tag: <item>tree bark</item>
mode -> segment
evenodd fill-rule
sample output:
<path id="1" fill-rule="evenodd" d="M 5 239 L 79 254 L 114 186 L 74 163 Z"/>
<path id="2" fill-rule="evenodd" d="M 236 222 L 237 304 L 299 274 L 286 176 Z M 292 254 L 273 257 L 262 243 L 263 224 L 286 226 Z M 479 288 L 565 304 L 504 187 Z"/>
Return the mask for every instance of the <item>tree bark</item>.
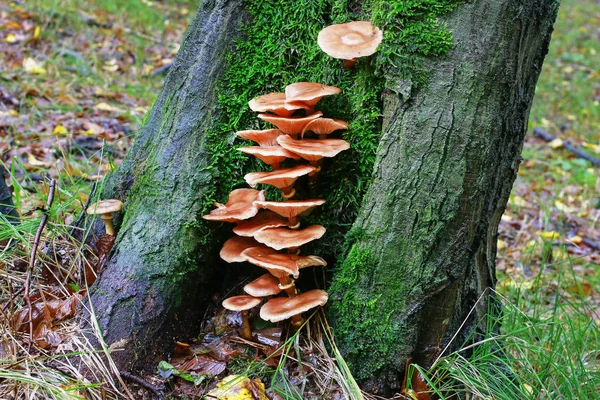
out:
<path id="1" fill-rule="evenodd" d="M 445 57 L 429 61 L 429 85 L 410 94 L 410 82 L 389 81 L 384 97 L 383 130 L 370 189 L 348 240 L 353 246 L 336 270 L 331 293 L 331 316 L 337 340 L 360 380 L 383 394 L 399 388 L 406 357 L 428 367 L 487 286 L 493 288 L 497 227 L 514 179 L 534 88 L 548 44 L 558 0 L 476 0 L 458 7 L 446 22 L 455 35 L 456 48 Z M 112 354 L 120 368 L 151 366 L 158 354 L 172 349 L 174 332 L 185 325 L 184 316 L 205 311 L 211 276 L 216 272 L 220 231 L 212 225 L 198 222 L 202 201 L 212 193 L 219 178 L 211 165 L 206 133 L 219 118 L 215 89 L 225 66 L 225 56 L 247 16 L 240 1 L 205 0 L 188 32 L 162 90 L 125 161 L 108 180 L 102 197 L 126 201 L 114 251 L 91 292 L 91 301 L 102 335 L 108 344 L 118 343 L 126 350 Z M 477 318 L 485 314 L 486 303 L 478 303 Z"/>
<path id="2" fill-rule="evenodd" d="M 331 291 L 331 313 L 337 341 L 354 371 L 370 390 L 389 393 L 400 388 L 406 358 L 428 368 L 475 306 L 476 311 L 461 332 L 465 334 L 488 312 L 486 297 L 476 302 L 486 289 L 494 287 L 497 229 L 517 172 L 535 86 L 547 51 L 558 6 L 558 0 L 513 0 L 493 1 L 477 0 L 458 7 L 447 19 L 457 47 L 446 56 L 428 63 L 431 73 L 429 84 L 408 98 L 398 93 L 403 83 L 390 81 L 384 96 L 384 123 L 372 182 L 354 229 L 354 236 L 358 238 L 335 276 Z M 453 347 L 461 344 L 460 336 Z"/>
<path id="3" fill-rule="evenodd" d="M 6 172 L 3 166 L 0 166 L 0 215 L 7 219 L 7 221 L 15 225 L 19 224 L 20 218 L 12 200 L 12 193 L 10 189 L 7 185 L 5 179 L 5 174 Z"/>
<path id="4" fill-rule="evenodd" d="M 183 333 L 182 329 L 198 321 L 197 314 L 204 312 L 204 302 L 211 293 L 205 289 L 214 271 L 211 267 L 218 256 L 218 248 L 199 248 L 201 235 L 211 235 L 211 226 L 199 231 L 197 221 L 202 197 L 212 189 L 213 172 L 209 167 L 205 133 L 218 118 L 215 89 L 225 63 L 225 58 L 245 14 L 239 1 L 214 0 L 204 1 L 191 25 L 159 95 L 137 136 L 134 145 L 116 172 L 110 176 L 103 192 L 103 198 L 115 198 L 123 200 L 125 204 L 113 253 L 90 292 L 94 313 L 85 315 L 82 323 L 87 328 L 94 317 L 107 344 L 118 343 L 123 350 L 112 354 L 118 366 L 128 370 L 138 367 L 152 368 L 160 355 L 171 350 L 174 344 L 174 332 Z M 93 341 L 96 335 L 89 333 Z"/>

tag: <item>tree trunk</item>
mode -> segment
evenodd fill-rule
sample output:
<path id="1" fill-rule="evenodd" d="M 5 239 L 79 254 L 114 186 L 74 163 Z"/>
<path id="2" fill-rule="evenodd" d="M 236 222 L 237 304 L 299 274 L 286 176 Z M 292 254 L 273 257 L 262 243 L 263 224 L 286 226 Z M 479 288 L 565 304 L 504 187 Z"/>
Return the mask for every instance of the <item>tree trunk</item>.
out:
<path id="1" fill-rule="evenodd" d="M 382 100 L 383 120 L 378 119 L 379 109 L 367 116 L 341 111 L 332 117 L 357 120 L 357 127 L 383 125 L 375 164 L 343 156 L 325 167 L 322 185 L 332 189 L 320 219 L 327 228 L 338 226 L 316 254 L 334 261 L 340 250 L 330 243 L 345 240 L 353 247 L 335 270 L 330 304 L 336 337 L 358 377 L 383 393 L 398 388 L 405 359 L 411 355 L 419 364 L 427 366 L 459 325 L 484 289 L 494 284 L 495 233 L 515 175 L 534 88 L 548 44 L 558 0 L 476 0 L 458 7 L 448 19 L 448 26 L 454 31 L 456 47 L 448 56 L 428 61 L 429 83 L 410 94 L 411 83 L 389 79 L 385 91 L 372 96 Z M 239 1 L 205 0 L 188 32 L 162 90 L 125 161 L 108 180 L 102 198 L 118 198 L 126 202 L 114 250 L 92 291 L 91 300 L 104 341 L 126 349 L 113 355 L 121 368 L 151 366 L 159 353 L 171 350 L 175 333 L 182 338 L 181 328 L 206 309 L 211 279 L 221 270 L 217 252 L 227 228 L 201 222 L 200 214 L 225 181 L 239 182 L 248 165 L 214 166 L 225 162 L 218 154 L 222 145 L 232 146 L 232 135 L 224 136 L 216 147 L 209 134 L 225 113 L 221 99 L 217 99 L 217 84 L 228 67 L 225 56 L 246 20 L 253 26 L 262 25 L 284 46 L 281 50 L 260 42 L 253 51 L 275 55 L 243 76 L 228 101 L 244 105 L 250 97 L 279 90 L 294 80 L 314 80 L 333 85 L 339 79 L 349 91 L 352 86 L 370 86 L 370 80 L 355 81 L 356 76 L 374 75 L 371 61 L 360 61 L 353 71 L 343 70 L 338 63 L 318 51 L 315 44 L 299 40 L 316 41 L 316 32 L 334 20 L 357 19 L 361 2 L 328 1 L 304 1 L 302 7 L 278 8 L 284 1 L 259 3 L 272 13 L 272 21 L 257 16 L 257 2 L 243 2 L 254 18 L 250 19 Z M 358 207 L 337 194 L 347 185 L 353 193 L 363 194 L 357 184 L 372 179 L 357 220 Z M 233 116 L 221 131 L 257 128 L 237 124 L 244 118 Z M 350 96 L 339 96 L 338 110 L 348 110 Z M 292 63 L 280 72 L 267 63 L 278 66 L 291 60 L 304 63 L 300 66 Z M 254 63 L 237 49 L 229 63 L 242 56 L 244 64 Z M 375 149 L 378 135 L 366 135 Z M 483 315 L 486 305 L 482 302 L 477 315 Z M 283 38 L 278 29 L 292 30 Z M 371 146 L 354 147 L 356 153 Z M 400 75 L 390 69 L 388 76 Z M 353 131 L 345 137 L 352 142 Z"/>
<path id="2" fill-rule="evenodd" d="M 5 178 L 5 174 L 6 172 L 3 166 L 0 166 L 0 216 L 1 216 L 14 225 L 18 224 L 20 219 L 19 215 L 13 203 L 12 198 L 12 192 L 6 183 Z"/>
<path id="3" fill-rule="evenodd" d="M 156 359 L 173 348 L 175 334 L 183 335 L 182 329 L 198 321 L 197 314 L 204 312 L 202 301 L 209 295 L 204 289 L 213 274 L 212 266 L 218 255 L 217 242 L 212 247 L 198 248 L 202 235 L 211 235 L 210 226 L 201 231 L 196 220 L 200 211 L 202 197 L 212 190 L 213 171 L 208 168 L 207 143 L 204 133 L 217 119 L 215 89 L 225 62 L 225 56 L 238 32 L 244 14 L 239 1 L 204 1 L 191 25 L 159 95 L 137 136 L 135 143 L 117 172 L 111 175 L 104 189 L 103 198 L 117 198 L 123 200 L 125 205 L 113 253 L 91 291 L 91 301 L 100 330 L 106 343 L 119 343 L 124 350 L 112 354 L 119 367 L 127 369 L 138 367 L 152 368 Z M 83 322 L 87 327 L 91 316 L 87 315 Z M 181 313 L 183 305 L 189 308 Z"/>
<path id="4" fill-rule="evenodd" d="M 476 310 L 461 333 L 466 333 L 487 313 L 488 301 L 476 302 L 486 289 L 494 287 L 497 229 L 517 172 L 535 86 L 547 51 L 558 6 L 558 0 L 517 0 L 489 1 L 479 0 L 460 6 L 446 19 L 457 47 L 445 57 L 430 61 L 431 75 L 428 86 L 408 98 L 397 93 L 398 89 L 390 83 L 385 93 L 383 135 L 379 144 L 373 180 L 354 228 L 356 241 L 334 278 L 331 290 L 331 312 L 336 338 L 353 370 L 369 389 L 386 393 L 400 388 L 406 358 L 424 367 L 429 367 L 459 328 L 472 308 Z M 460 336 L 454 347 L 461 344 Z"/>

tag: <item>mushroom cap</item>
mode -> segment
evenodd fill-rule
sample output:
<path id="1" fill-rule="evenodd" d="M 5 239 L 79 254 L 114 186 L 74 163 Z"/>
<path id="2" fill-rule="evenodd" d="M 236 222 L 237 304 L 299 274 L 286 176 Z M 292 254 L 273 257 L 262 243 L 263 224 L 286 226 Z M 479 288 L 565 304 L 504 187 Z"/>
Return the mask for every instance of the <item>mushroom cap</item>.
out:
<path id="1" fill-rule="evenodd" d="M 267 130 L 245 130 L 236 132 L 237 136 L 253 141 L 257 143 L 261 146 L 278 146 L 276 139 L 279 135 L 284 133 L 277 129 L 269 129 Z"/>
<path id="2" fill-rule="evenodd" d="M 342 120 L 327 118 L 320 118 L 312 121 L 307 124 L 301 134 L 303 138 L 305 133 L 311 131 L 318 135 L 328 135 L 335 131 L 340 130 L 348 130 L 348 123 Z"/>
<path id="3" fill-rule="evenodd" d="M 290 101 L 286 99 L 286 93 L 270 93 L 265 95 L 259 96 L 250 100 L 248 104 L 251 109 L 256 112 L 272 112 L 283 117 L 290 117 L 296 110 L 303 109 L 309 109 L 310 106 L 300 101 Z"/>
<path id="4" fill-rule="evenodd" d="M 260 183 L 265 184 L 269 184 L 280 189 L 281 189 L 291 186 L 300 177 L 308 174 L 314 171 L 316 167 L 309 165 L 301 165 L 291 168 L 284 168 L 269 172 L 255 172 L 247 174 L 244 177 L 245 181 L 251 186 L 253 187 Z M 256 199 L 260 201 L 265 199 Z"/>
<path id="5" fill-rule="evenodd" d="M 248 310 L 256 306 L 261 303 L 262 299 L 247 295 L 239 295 L 241 296 L 236 296 L 225 299 L 222 303 L 224 308 L 233 311 L 243 311 Z"/>
<path id="6" fill-rule="evenodd" d="M 120 211 L 124 205 L 121 201 L 114 199 L 110 199 L 108 200 L 102 200 L 95 203 L 89 206 L 86 210 L 86 214 L 103 214 Z"/>
<path id="7" fill-rule="evenodd" d="M 277 138 L 278 143 L 284 148 L 299 155 L 303 158 L 309 161 L 316 161 L 325 157 L 333 157 L 342 151 L 349 149 L 350 147 L 349 143 L 340 139 L 311 139 L 295 140 L 289 136 L 283 135 Z"/>
<path id="8" fill-rule="evenodd" d="M 299 247 L 314 240 L 322 237 L 326 231 L 325 227 L 318 225 L 313 225 L 306 228 L 294 230 L 292 229 L 282 227 L 265 229 L 256 233 L 254 237 L 257 241 L 277 250 Z"/>
<path id="9" fill-rule="evenodd" d="M 300 156 L 285 149 L 278 145 L 276 146 L 257 146 L 241 147 L 236 149 L 245 153 L 253 155 L 260 159 L 267 164 L 271 165 L 280 163 L 289 158 L 297 160 L 301 158 Z"/>
<path id="10" fill-rule="evenodd" d="M 376 27 L 369 21 L 355 21 L 347 23 L 332 25 L 325 28 L 319 32 L 317 40 L 319 47 L 327 54 L 335 58 L 348 60 L 373 54 L 381 42 L 383 37 L 382 31 Z"/>
<path id="11" fill-rule="evenodd" d="M 316 307 L 326 304 L 328 297 L 327 292 L 318 289 L 314 289 L 298 295 L 294 297 L 279 297 L 271 299 L 260 308 L 260 318 L 273 322 L 278 322 L 287 319 Z"/>
<path id="12" fill-rule="evenodd" d="M 260 245 L 257 241 L 250 237 L 244 237 L 234 236 L 226 241 L 223 246 L 220 252 L 220 257 L 225 261 L 229 263 L 238 262 L 243 262 L 247 260 L 241 255 L 243 251 L 249 248 L 255 247 Z"/>
<path id="13" fill-rule="evenodd" d="M 284 277 L 291 274 L 296 279 L 299 275 L 299 270 L 303 268 L 314 266 L 326 266 L 327 264 L 325 260 L 317 256 L 303 256 L 286 253 L 281 253 L 271 248 L 264 246 L 260 246 L 247 249 L 242 252 L 242 256 L 250 263 L 266 269 L 273 275 L 278 278 Z"/>
<path id="14" fill-rule="evenodd" d="M 264 229 L 277 227 L 288 226 L 288 219 L 281 216 L 271 211 L 261 211 L 256 216 L 249 220 L 240 223 L 232 230 L 236 235 L 246 237 L 252 237 L 255 233 Z"/>
<path id="15" fill-rule="evenodd" d="M 335 87 L 313 82 L 297 82 L 287 86 L 285 89 L 285 95 L 288 101 L 291 101 L 295 102 L 300 101 L 313 107 L 322 97 L 341 93 L 341 89 Z"/>
<path id="16" fill-rule="evenodd" d="M 219 207 L 213 210 L 207 215 L 202 216 L 204 219 L 213 221 L 234 222 L 251 218 L 258 213 L 258 207 L 253 202 L 257 200 L 265 200 L 265 191 L 260 191 L 252 189 L 237 189 L 232 191 L 229 195 L 228 201 L 226 205 L 219 205 Z"/>
<path id="17" fill-rule="evenodd" d="M 312 199 L 310 200 L 290 200 L 278 202 L 272 201 L 256 201 L 254 204 L 259 207 L 267 209 L 287 218 L 292 218 L 308 210 L 321 205 L 325 203 L 325 200 L 319 199 Z"/>
<path id="18" fill-rule="evenodd" d="M 252 296 L 259 297 L 264 297 L 268 296 L 275 295 L 281 292 L 282 290 L 279 286 L 279 281 L 276 277 L 269 273 L 266 273 L 253 281 L 244 286 L 243 290 L 247 293 Z"/>
<path id="19" fill-rule="evenodd" d="M 268 114 L 259 114 L 258 117 L 274 125 L 281 131 L 286 134 L 292 135 L 296 135 L 301 133 L 306 125 L 311 121 L 318 118 L 322 116 L 322 112 L 316 112 L 304 117 L 282 117 L 274 115 Z"/>

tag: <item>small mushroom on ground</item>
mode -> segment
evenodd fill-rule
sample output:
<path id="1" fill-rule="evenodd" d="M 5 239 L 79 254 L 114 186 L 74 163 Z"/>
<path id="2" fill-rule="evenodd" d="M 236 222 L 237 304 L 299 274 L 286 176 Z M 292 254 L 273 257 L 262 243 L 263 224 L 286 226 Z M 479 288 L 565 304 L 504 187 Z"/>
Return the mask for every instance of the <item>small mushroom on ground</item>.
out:
<path id="1" fill-rule="evenodd" d="M 355 21 L 347 23 L 332 25 L 325 28 L 319 32 L 317 40 L 319 47 L 327 54 L 335 58 L 347 60 L 344 64 L 344 68 L 351 68 L 355 63 L 359 57 L 369 56 L 376 51 L 383 38 L 383 32 L 368 21 Z"/>
<path id="2" fill-rule="evenodd" d="M 279 281 L 276 277 L 269 273 L 266 273 L 253 281 L 244 286 L 243 290 L 250 295 L 256 297 L 263 297 L 272 296 L 280 293 L 282 290 L 279 286 Z"/>
<path id="3" fill-rule="evenodd" d="M 276 138 L 280 135 L 284 133 L 277 129 L 269 129 L 267 130 L 245 130 L 236 132 L 236 135 L 245 139 L 251 140 L 257 143 L 261 146 L 277 146 L 278 144 Z"/>
<path id="4" fill-rule="evenodd" d="M 289 224 L 292 229 L 298 228 L 299 226 L 297 219 L 298 215 L 320 205 L 324 204 L 326 200 L 318 199 L 312 199 L 310 200 L 291 200 L 278 202 L 270 201 L 256 201 L 255 205 L 261 208 L 267 209 L 289 219 Z"/>
<path id="5" fill-rule="evenodd" d="M 264 229 L 277 227 L 288 226 L 289 224 L 288 219 L 281 216 L 274 212 L 266 210 L 267 211 L 260 211 L 256 216 L 249 220 L 241 222 L 232 230 L 237 235 L 247 237 L 252 237 L 255 233 Z"/>
<path id="6" fill-rule="evenodd" d="M 110 199 L 108 200 L 102 200 L 89 206 L 86 211 L 87 214 L 94 215 L 100 215 L 100 217 L 103 221 L 105 225 L 105 229 L 107 234 L 113 236 L 115 235 L 114 227 L 112 222 L 113 218 L 112 212 L 119 212 L 122 208 L 124 204 L 120 201 L 115 199 Z"/>
<path id="7" fill-rule="evenodd" d="M 242 256 L 242 252 L 247 249 L 261 245 L 251 237 L 244 237 L 234 236 L 226 241 L 223 246 L 220 252 L 220 257 L 225 261 L 229 263 L 238 262 L 243 262 L 247 260 Z"/>
<path id="8" fill-rule="evenodd" d="M 281 131 L 286 134 L 291 135 L 298 135 L 302 132 L 304 128 L 309 122 L 322 116 L 322 112 L 318 112 L 311 114 L 304 117 L 291 117 L 287 118 L 269 114 L 259 114 L 258 117 L 274 125 Z"/>
<path id="9" fill-rule="evenodd" d="M 240 296 L 235 296 L 224 300 L 222 304 L 224 308 L 228 309 L 228 310 L 241 312 L 242 316 L 243 330 L 243 337 L 248 340 L 252 340 L 252 333 L 250 324 L 248 318 L 248 310 L 256 306 L 261 303 L 262 299 L 251 296 L 242 295 Z"/>
<path id="10" fill-rule="evenodd" d="M 323 226 L 317 225 L 313 225 L 304 229 L 298 230 L 294 230 L 287 228 L 269 228 L 256 233 L 254 237 L 257 241 L 277 250 L 288 249 L 295 249 L 303 245 L 321 237 L 325 234 L 326 230 Z"/>
<path id="11" fill-rule="evenodd" d="M 214 209 L 207 215 L 202 216 L 204 219 L 214 221 L 231 222 L 235 222 L 248 219 L 254 216 L 258 213 L 258 209 L 252 202 L 265 199 L 265 192 L 252 189 L 237 189 L 232 191 L 229 195 L 228 201 L 225 205 L 217 204 L 218 208 Z"/>
<path id="12" fill-rule="evenodd" d="M 324 290 L 314 289 L 298 295 L 294 297 L 279 297 L 271 299 L 260 308 L 260 318 L 273 322 L 277 322 L 285 320 L 289 318 L 295 317 L 292 322 L 297 327 L 302 324 L 302 317 L 298 318 L 302 313 L 319 306 L 326 304 L 328 299 L 328 295 Z"/>
<path id="13" fill-rule="evenodd" d="M 309 165 L 301 165 L 294 167 L 281 169 L 270 172 L 255 172 L 244 175 L 245 180 L 252 188 L 258 184 L 269 184 L 282 190 L 284 199 L 294 197 L 295 191 L 292 186 L 299 177 L 310 174 L 316 170 L 316 167 Z"/>
<path id="14" fill-rule="evenodd" d="M 278 145 L 276 146 L 259 146 L 241 147 L 236 149 L 245 153 L 253 155 L 272 167 L 274 169 L 279 169 L 281 163 L 286 159 L 291 159 L 298 160 L 302 158 L 300 156 L 285 149 Z"/>
<path id="15" fill-rule="evenodd" d="M 283 117 L 289 117 L 296 111 L 302 109 L 306 110 L 310 108 L 310 106 L 300 101 L 289 101 L 286 97 L 286 93 L 271 93 L 257 97 L 251 100 L 248 104 L 251 109 L 256 112 L 272 112 Z"/>

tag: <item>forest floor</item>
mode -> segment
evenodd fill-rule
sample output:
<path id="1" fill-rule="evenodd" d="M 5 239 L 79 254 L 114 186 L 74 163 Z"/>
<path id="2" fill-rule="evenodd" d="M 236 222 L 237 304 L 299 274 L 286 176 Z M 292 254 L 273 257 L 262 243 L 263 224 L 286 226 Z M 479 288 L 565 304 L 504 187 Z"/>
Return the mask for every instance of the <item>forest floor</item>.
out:
<path id="1" fill-rule="evenodd" d="M 166 1 L 58 0 L 31 0 L 0 3 L 0 161 L 10 174 L 14 201 L 23 222 L 17 229 L 4 221 L 0 223 L 0 308 L 4 322 L 0 323 L 0 398 L 17 398 L 48 390 L 52 397 L 66 391 L 75 396 L 82 386 L 70 387 L 64 371 L 43 367 L 42 359 L 54 356 L 53 348 L 60 346 L 78 298 L 85 294 L 69 269 L 53 270 L 54 280 L 63 282 L 67 295 L 58 300 L 46 329 L 58 331 L 45 346 L 48 350 L 28 349 L 26 324 L 10 323 L 27 320 L 23 286 L 27 278 L 29 252 L 50 190 L 47 180 L 56 179 L 57 185 L 41 249 L 61 249 L 52 255 L 64 269 L 65 260 L 85 264 L 65 235 L 80 214 L 94 182 L 120 164 L 145 114 L 155 99 L 199 1 L 170 0 Z M 588 371 L 600 371 L 600 188 L 599 167 L 577 156 L 564 147 L 567 142 L 600 159 L 600 4 L 595 0 L 564 0 L 536 93 L 518 177 L 499 228 L 498 253 L 498 291 L 504 301 L 503 335 L 519 341 L 508 344 L 514 358 L 510 367 L 524 378 L 518 389 L 530 398 L 584 398 L 600 388 L 599 378 L 589 379 Z M 448 355 L 447 362 L 428 374 L 433 387 L 452 375 L 483 399 L 492 390 L 474 377 L 493 379 L 493 371 L 467 372 L 491 360 L 482 349 L 469 365 L 457 363 L 456 355 Z M 558 137 L 550 143 L 532 135 L 535 127 Z M 46 277 L 32 276 L 38 289 Z M 79 353 L 82 348 L 65 350 Z M 165 367 L 162 374 L 173 374 Z M 96 262 L 91 254 L 88 263 Z"/>

